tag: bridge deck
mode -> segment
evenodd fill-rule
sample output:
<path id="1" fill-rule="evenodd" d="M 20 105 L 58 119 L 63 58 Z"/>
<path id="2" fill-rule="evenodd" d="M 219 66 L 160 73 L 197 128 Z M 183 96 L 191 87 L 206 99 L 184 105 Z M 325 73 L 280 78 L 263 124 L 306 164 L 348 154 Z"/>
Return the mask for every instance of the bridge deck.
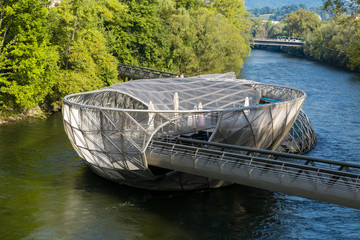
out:
<path id="1" fill-rule="evenodd" d="M 254 39 L 254 40 L 253 44 L 259 46 L 278 46 L 295 47 L 303 47 L 304 43 L 305 42 L 295 41 L 280 40 L 274 39 Z"/>
<path id="2" fill-rule="evenodd" d="M 350 207 L 360 209 L 360 165 L 356 164 L 308 157 L 297 155 L 230 145 L 222 144 L 184 138 L 178 138 L 174 140 L 153 141 L 149 147 L 148 152 L 148 163 L 151 165 L 199 175 L 211 178 L 223 180 L 249 186 L 308 198 Z"/>
<path id="3" fill-rule="evenodd" d="M 308 157 L 291 154 L 243 147 L 182 138 L 170 140 L 153 141 L 147 150 L 149 164 L 161 167 L 217 179 L 233 182 L 244 185 L 260 188 L 332 203 L 350 207 L 360 209 L 360 165 L 349 163 Z M 176 77 L 176 74 L 124 64 L 118 64 L 119 75 L 133 79 L 150 78 Z M 279 41 L 275 42 L 263 40 L 254 43 L 256 44 L 284 46 L 302 46 L 304 43 Z"/>

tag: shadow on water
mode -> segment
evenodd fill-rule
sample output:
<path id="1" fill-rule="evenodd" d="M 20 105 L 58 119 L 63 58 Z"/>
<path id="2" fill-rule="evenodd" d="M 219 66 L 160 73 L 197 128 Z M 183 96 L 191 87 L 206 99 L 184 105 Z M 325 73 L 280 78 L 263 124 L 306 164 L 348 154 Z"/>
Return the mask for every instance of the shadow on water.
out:
<path id="1" fill-rule="evenodd" d="M 96 219 L 93 225 L 106 224 L 107 233 L 109 237 L 121 233 L 124 238 L 155 239 L 225 239 L 264 238 L 270 235 L 272 227 L 281 224 L 280 217 L 272 217 L 278 214 L 278 211 L 284 208 L 277 194 L 261 190 L 238 185 L 234 185 L 220 189 L 186 192 L 160 192 L 143 190 L 115 184 L 99 177 L 88 169 L 77 179 L 76 188 L 84 193 L 89 198 L 81 200 L 90 203 L 93 211 L 97 204 L 104 204 L 99 215 L 110 210 L 112 220 Z M 114 224 L 114 233 L 108 232 L 110 224 Z M 102 201 L 90 200 L 89 197 L 97 200 L 97 196 L 101 197 Z M 91 228 L 85 231 L 92 231 Z M 108 200 L 103 202 L 104 198 Z M 85 221 L 89 224 L 88 219 Z"/>
<path id="2" fill-rule="evenodd" d="M 235 185 L 220 189 L 180 193 L 176 192 L 154 192 L 122 186 L 106 180 L 94 174 L 76 154 L 72 148 L 63 130 L 61 114 L 57 114 L 47 119 L 27 120 L 0 127 L 0 239 L 176 239 L 205 239 L 209 238 L 226 239 L 261 238 L 268 236 L 274 227 L 281 224 L 281 218 L 277 217 L 279 211 L 285 207 L 281 202 L 281 195 Z"/>
<path id="3" fill-rule="evenodd" d="M 103 179 L 94 174 L 89 169 L 85 169 L 77 179 L 75 186 L 75 190 L 82 193 L 77 196 L 78 204 L 70 204 L 77 221 L 71 223 L 73 232 L 68 232 L 69 236 L 79 239 L 96 239 L 100 238 L 121 239 L 282 239 L 301 238 L 324 239 L 331 231 L 337 236 L 343 236 L 343 229 L 335 229 L 337 225 L 343 225 L 348 231 L 345 236 L 355 239 L 358 235 L 357 230 L 360 215 L 353 210 L 297 197 L 236 185 L 229 186 L 222 189 L 187 192 L 159 192 L 142 190 L 118 185 Z M 355 221 L 344 222 L 344 214 Z M 331 212 L 331 222 L 329 222 L 329 212 Z M 74 229 L 74 224 L 78 225 Z"/>

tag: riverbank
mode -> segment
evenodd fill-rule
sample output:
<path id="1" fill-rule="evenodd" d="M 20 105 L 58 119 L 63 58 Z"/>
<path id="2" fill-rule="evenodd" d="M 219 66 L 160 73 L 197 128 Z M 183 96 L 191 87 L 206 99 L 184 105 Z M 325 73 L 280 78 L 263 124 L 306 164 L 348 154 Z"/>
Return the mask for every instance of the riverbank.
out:
<path id="1" fill-rule="evenodd" d="M 287 53 L 288 54 L 293 56 L 302 57 L 306 58 L 305 54 L 302 50 L 302 48 L 289 47 L 283 46 L 257 46 L 257 45 L 253 47 L 253 49 L 270 51 L 275 52 Z"/>
<path id="2" fill-rule="evenodd" d="M 44 120 L 21 121 L 0 127 L 0 217 L 2 221 L 0 235 L 1 239 L 143 239 L 151 240 L 164 239 L 195 239 L 199 240 L 220 239 L 359 239 L 360 211 L 283 194 L 263 192 L 235 185 L 210 191 L 198 191 L 187 193 L 164 193 L 135 189 L 115 184 L 94 175 L 73 149 L 64 131 L 61 113 L 57 112 Z M 360 74 L 342 70 L 302 58 L 292 57 L 286 54 L 259 50 L 254 50 L 247 59 L 239 77 L 268 84 L 282 85 L 303 90 L 307 95 L 303 108 L 311 121 L 318 138 L 318 144 L 307 156 L 360 163 L 360 109 L 357 105 L 360 101 Z"/>
<path id="3" fill-rule="evenodd" d="M 50 114 L 47 114 L 38 107 L 35 107 L 25 112 L 21 112 L 21 113 L 14 111 L 1 111 L 0 114 L 0 126 L 6 124 L 22 120 L 29 118 L 45 118 Z"/>
<path id="4" fill-rule="evenodd" d="M 262 50 L 285 53 L 291 56 L 294 56 L 321 63 L 331 66 L 332 66 L 345 70 L 353 72 L 360 72 L 360 68 L 351 69 L 351 68 L 338 62 L 334 60 L 330 61 L 323 59 L 318 59 L 305 53 L 303 48 L 298 48 L 282 46 L 254 46 L 253 49 Z"/>
<path id="5" fill-rule="evenodd" d="M 350 71 L 356 72 L 360 72 L 360 69 L 352 70 L 343 66 L 336 64 L 335 62 L 331 63 L 325 61 L 321 61 L 305 54 L 303 48 L 298 48 L 282 46 L 254 46 L 253 49 L 269 51 L 274 52 L 279 52 L 289 54 L 287 55 L 298 57 L 317 62 L 323 63 L 327 65 L 334 66 L 338 68 L 343 69 Z M 52 114 L 44 111 L 39 107 L 35 107 L 25 112 L 20 113 L 15 111 L 8 110 L 10 111 L 0 111 L 0 125 L 1 125 L 21 120 L 29 118 L 45 118 Z M 128 79 L 123 80 L 127 81 Z"/>

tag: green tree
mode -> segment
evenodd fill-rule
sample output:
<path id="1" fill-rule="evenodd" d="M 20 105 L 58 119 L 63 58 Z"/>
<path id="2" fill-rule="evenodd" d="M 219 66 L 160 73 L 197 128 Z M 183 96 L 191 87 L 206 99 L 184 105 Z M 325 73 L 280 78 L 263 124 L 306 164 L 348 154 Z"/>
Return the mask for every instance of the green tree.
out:
<path id="1" fill-rule="evenodd" d="M 198 7 L 203 7 L 205 6 L 205 2 L 202 0 L 175 0 L 176 4 L 176 8 L 184 8 L 190 10 L 190 9 L 194 10 L 200 8 Z"/>
<path id="2" fill-rule="evenodd" d="M 320 24 L 320 20 L 318 15 L 309 11 L 302 9 L 301 10 L 294 12 L 290 13 L 286 18 L 285 21 L 287 24 L 289 35 L 293 36 L 302 37 L 306 30 L 307 31 L 314 31 Z"/>
<path id="3" fill-rule="evenodd" d="M 360 0 L 350 0 L 352 1 L 344 0 L 323 0 L 324 4 L 324 9 L 331 11 L 336 14 L 345 13 L 351 13 L 351 15 L 358 15 L 360 12 Z"/>
<path id="4" fill-rule="evenodd" d="M 183 9 L 180 14 L 173 15 L 169 22 L 171 31 L 170 35 L 172 46 L 172 53 L 171 51 L 172 60 L 177 67 L 179 73 L 184 72 L 188 75 L 192 75 L 206 73 L 216 73 L 230 71 L 239 72 L 245 58 L 249 52 L 249 46 L 246 40 L 242 35 L 236 25 L 230 23 L 228 19 L 223 15 L 207 8 L 200 8 L 191 12 Z"/>
<path id="5" fill-rule="evenodd" d="M 228 21 L 232 24 L 233 24 L 238 28 L 240 32 L 245 38 L 249 38 L 250 34 L 250 29 L 251 23 L 249 17 L 250 17 L 250 13 L 246 11 L 245 5 L 244 4 L 244 0 L 212 0 L 211 3 L 217 12 L 218 12 L 225 16 Z"/>
<path id="6" fill-rule="evenodd" d="M 316 59 L 317 60 L 329 63 L 343 67 L 347 67 L 354 70 L 360 70 L 360 46 L 359 24 L 356 22 L 348 22 L 348 15 L 338 15 L 331 20 L 332 21 L 322 23 L 320 27 L 313 32 L 309 32 L 306 36 L 306 44 L 304 48 L 305 54 Z M 347 25 L 343 23 L 347 21 Z"/>
<path id="7" fill-rule="evenodd" d="M 275 38 L 279 36 L 287 35 L 285 28 L 285 24 L 284 22 L 276 23 L 272 23 L 271 21 L 263 22 L 261 18 L 251 18 L 252 23 L 253 23 L 251 31 L 253 37 L 256 38 Z"/>
<path id="8" fill-rule="evenodd" d="M 283 36 L 286 35 L 285 26 L 285 24 L 282 20 L 282 22 L 275 24 L 270 24 L 268 28 L 268 37 L 271 38 L 275 38 L 279 36 Z"/>
<path id="9" fill-rule="evenodd" d="M 179 73 L 186 71 L 186 75 L 192 75 L 193 73 L 187 71 L 186 64 L 190 62 L 191 60 L 196 58 L 193 47 L 196 41 L 196 30 L 193 26 L 192 17 L 189 12 L 183 8 L 178 13 L 171 16 L 168 20 L 169 38 L 171 42 L 171 53 L 168 60 L 168 64 L 171 71 Z"/>
<path id="10" fill-rule="evenodd" d="M 52 9 L 52 13 L 51 17 L 53 24 L 52 28 L 53 34 L 53 41 L 60 53 L 60 70 L 57 76 L 54 88 L 54 93 L 51 97 L 54 109 L 60 108 L 61 98 L 68 94 L 96 89 L 113 84 L 117 79 L 117 59 L 109 53 L 107 46 L 107 42 L 103 32 L 103 25 L 104 19 L 112 19 L 112 10 L 115 8 L 121 8 L 121 6 L 113 6 L 117 2 L 103 1 L 100 3 L 95 0 L 65 0 L 57 7 Z M 112 9 L 108 8 L 112 5 Z"/>
<path id="11" fill-rule="evenodd" d="M 350 43 L 348 51 L 349 51 L 349 66 L 351 69 L 355 69 L 360 70 L 360 26 L 358 26 L 355 32 L 350 40 Z"/>
<path id="12" fill-rule="evenodd" d="M 265 34 L 266 35 L 264 31 L 265 31 L 265 28 L 261 18 L 251 18 L 251 25 L 252 23 L 251 32 L 251 36 L 254 38 L 264 38 Z"/>
<path id="13" fill-rule="evenodd" d="M 57 71 L 57 65 L 58 55 L 50 46 L 49 40 L 50 38 L 47 19 L 49 1 L 45 0 L 22 0 L 10 1 L 2 1 L 0 5 L 0 109 L 12 109 L 16 111 L 25 111 L 43 103 L 47 95 L 51 93 L 54 82 L 54 77 Z"/>
<path id="14" fill-rule="evenodd" d="M 114 19 L 105 23 L 106 31 L 112 34 L 109 35 L 112 47 L 111 52 L 121 62 L 140 66 L 156 68 L 165 70 L 164 67 L 166 66 L 165 61 L 169 52 L 170 44 L 168 37 L 163 24 L 164 18 L 169 17 L 172 13 L 172 9 L 175 3 L 171 1 L 162 1 L 161 8 L 158 0 L 134 1 L 130 1 L 120 0 L 126 7 L 125 11 L 116 13 Z M 165 13 L 164 16 L 160 16 L 160 13 Z"/>
<path id="15" fill-rule="evenodd" d="M 345 28 L 349 28 L 349 26 L 355 27 L 353 33 L 349 39 L 347 43 L 348 49 L 347 48 L 348 54 L 349 62 L 348 66 L 352 69 L 360 70 L 360 22 L 359 18 L 360 10 L 360 0 L 347 1 L 343 0 L 324 0 L 324 9 L 328 10 L 332 12 L 338 16 L 342 13 L 347 13 L 351 15 L 345 18 L 343 15 L 339 17 L 343 20 L 338 24 Z"/>

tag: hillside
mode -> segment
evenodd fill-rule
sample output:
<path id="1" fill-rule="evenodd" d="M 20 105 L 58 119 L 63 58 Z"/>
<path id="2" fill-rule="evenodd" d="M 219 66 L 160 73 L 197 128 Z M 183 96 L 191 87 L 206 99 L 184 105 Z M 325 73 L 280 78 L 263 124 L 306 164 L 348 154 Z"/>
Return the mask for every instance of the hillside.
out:
<path id="1" fill-rule="evenodd" d="M 259 8 L 247 9 L 251 13 L 251 17 L 259 17 L 263 19 L 264 20 L 281 21 L 281 20 L 286 18 L 286 17 L 289 13 L 297 11 L 301 9 L 305 9 L 309 11 L 314 12 L 320 16 L 322 20 L 327 21 L 331 19 L 332 15 L 332 14 L 324 10 L 322 6 L 314 7 L 307 8 L 305 4 L 301 4 L 297 5 L 286 5 L 280 8 L 273 8 L 269 7 Z"/>
<path id="2" fill-rule="evenodd" d="M 285 5 L 290 5 L 294 4 L 296 5 L 301 4 L 305 4 L 307 8 L 322 6 L 323 4 L 322 0 L 245 0 L 245 6 L 248 8 L 246 9 L 261 8 L 268 6 L 272 8 L 280 8 Z"/>

